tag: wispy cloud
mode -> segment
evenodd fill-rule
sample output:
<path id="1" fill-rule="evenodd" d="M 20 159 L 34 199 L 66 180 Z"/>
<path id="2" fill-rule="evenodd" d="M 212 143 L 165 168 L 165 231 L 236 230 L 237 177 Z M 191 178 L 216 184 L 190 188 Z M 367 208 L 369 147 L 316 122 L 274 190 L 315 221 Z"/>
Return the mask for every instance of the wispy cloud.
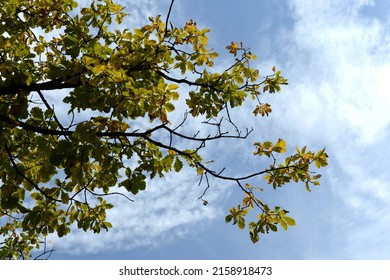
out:
<path id="1" fill-rule="evenodd" d="M 359 11 L 365 6 L 360 6 L 369 1 L 323 1 L 316 3 L 301 1 L 292 1 L 291 5 L 296 20 L 292 36 L 294 44 L 290 50 L 289 70 L 293 76 L 292 85 L 296 91 L 303 105 L 307 99 L 307 105 L 299 109 L 315 111 L 311 116 L 325 117 L 330 120 L 326 125 L 338 130 L 346 129 L 354 135 L 359 144 L 370 144 L 383 135 L 384 131 L 390 120 L 390 112 L 386 109 L 390 103 L 389 94 L 386 84 L 386 80 L 389 73 L 389 66 L 386 59 L 389 55 L 383 52 L 389 44 L 386 25 L 375 19 L 361 18 Z M 321 106 L 311 106 L 310 100 Z"/>
<path id="2" fill-rule="evenodd" d="M 382 238 L 380 243 L 372 241 L 371 236 L 383 234 L 382 230 L 389 225 L 388 214 L 380 215 L 376 214 L 389 212 L 390 181 L 387 158 L 389 151 L 385 144 L 389 138 L 390 110 L 390 89 L 387 82 L 390 74 L 389 53 L 390 42 L 387 19 L 363 16 L 365 7 L 376 5 L 374 1 L 342 1 L 336 0 L 315 2 L 314 1 L 289 1 L 295 23 L 289 36 L 282 39 L 290 43 L 286 48 L 287 62 L 283 63 L 290 79 L 287 97 L 279 104 L 286 109 L 278 116 L 288 116 L 287 124 L 294 123 L 299 135 L 294 137 L 313 144 L 327 147 L 331 157 L 331 165 L 326 175 L 333 177 L 328 179 L 334 196 L 342 199 L 345 209 L 340 206 L 339 216 L 343 223 L 340 227 L 340 235 L 333 238 L 345 241 L 345 257 L 355 258 L 359 247 L 353 245 L 354 242 L 366 248 L 373 246 L 390 248 L 390 239 Z M 380 249 L 378 255 L 370 254 L 369 258 L 382 258 L 389 254 Z M 294 108 L 294 104 L 298 101 L 300 105 Z"/>

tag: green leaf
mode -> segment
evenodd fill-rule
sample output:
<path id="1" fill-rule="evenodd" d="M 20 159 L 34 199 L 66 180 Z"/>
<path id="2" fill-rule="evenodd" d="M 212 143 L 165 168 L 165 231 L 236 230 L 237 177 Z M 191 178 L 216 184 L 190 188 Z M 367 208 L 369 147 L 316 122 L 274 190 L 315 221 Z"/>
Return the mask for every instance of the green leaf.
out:
<path id="1" fill-rule="evenodd" d="M 245 228 L 245 219 L 241 217 L 239 217 L 238 222 L 238 228 L 242 230 Z"/>
<path id="2" fill-rule="evenodd" d="M 73 149 L 72 145 L 69 141 L 61 140 L 60 140 L 57 145 L 55 149 L 51 150 L 51 152 L 49 156 L 49 161 L 52 165 L 60 167 L 61 165 L 70 154 Z"/>
<path id="3" fill-rule="evenodd" d="M 225 218 L 225 222 L 227 223 L 231 222 L 231 221 L 233 218 L 233 216 L 231 215 L 227 215 Z"/>
<path id="4" fill-rule="evenodd" d="M 64 204 L 68 204 L 69 202 L 69 198 L 70 200 L 69 194 L 66 192 L 62 191 L 61 194 L 61 202 Z"/>
<path id="5" fill-rule="evenodd" d="M 146 178 L 145 175 L 139 172 L 130 172 L 128 176 L 129 178 L 121 182 L 120 185 L 124 187 L 133 194 L 135 195 L 140 191 L 145 190 L 146 186 L 146 181 L 145 183 Z"/>
<path id="6" fill-rule="evenodd" d="M 165 109 L 169 112 L 171 112 L 175 110 L 175 106 L 171 103 L 166 103 L 163 105 Z"/>
<path id="7" fill-rule="evenodd" d="M 183 165 L 182 161 L 177 157 L 176 157 L 174 165 L 174 169 L 177 173 L 178 172 L 182 169 Z"/>
<path id="8" fill-rule="evenodd" d="M 269 223 L 271 224 L 268 224 L 270 229 L 274 232 L 277 232 L 278 229 L 276 225 Z"/>
<path id="9" fill-rule="evenodd" d="M 60 236 L 60 238 L 68 234 L 70 231 L 69 227 L 68 227 L 64 224 L 60 224 L 62 225 L 59 225 L 57 229 L 57 234 L 59 238 Z"/>
<path id="10" fill-rule="evenodd" d="M 259 236 L 258 232 L 254 231 L 256 230 L 251 230 L 250 232 L 250 236 L 251 240 L 253 243 L 257 243 L 259 240 Z"/>

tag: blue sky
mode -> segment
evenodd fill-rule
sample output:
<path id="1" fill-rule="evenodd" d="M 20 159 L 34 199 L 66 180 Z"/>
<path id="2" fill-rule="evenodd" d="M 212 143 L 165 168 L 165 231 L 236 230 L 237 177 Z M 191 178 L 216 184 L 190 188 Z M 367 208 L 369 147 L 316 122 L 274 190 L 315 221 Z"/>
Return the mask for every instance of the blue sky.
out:
<path id="1" fill-rule="evenodd" d="M 199 180 L 190 169 L 149 183 L 146 191 L 136 196 L 134 204 L 120 198 L 108 216 L 114 227 L 108 232 L 97 235 L 76 230 L 61 240 L 51 237 L 57 251 L 51 258 L 58 259 L 390 259 L 390 239 L 387 233 L 390 228 L 390 176 L 389 167 L 390 149 L 388 144 L 390 139 L 390 88 L 388 83 L 390 72 L 390 2 L 383 0 L 331 0 L 317 1 L 301 0 L 279 1 L 234 0 L 194 1 L 176 0 L 171 17 L 172 22 L 179 25 L 192 18 L 201 26 L 212 30 L 209 34 L 210 45 L 221 53 L 216 70 L 226 65 L 228 57 L 223 54 L 225 46 L 232 41 L 241 41 L 258 56 L 256 67 L 266 76 L 274 65 L 289 79 L 289 84 L 280 94 L 269 97 L 274 112 L 267 118 L 254 118 L 251 113 L 253 104 L 247 104 L 234 112 L 234 117 L 242 127 L 252 127 L 256 130 L 247 140 L 237 143 L 223 142 L 210 147 L 208 156 L 220 162 L 233 175 L 261 167 L 252 155 L 254 142 L 282 138 L 286 140 L 292 153 L 295 146 L 306 146 L 314 150 L 326 147 L 330 164 L 323 172 L 321 186 L 308 193 L 302 185 L 289 185 L 275 192 L 259 179 L 250 182 L 264 187 L 264 199 L 273 204 L 281 204 L 297 220 L 297 226 L 284 231 L 262 236 L 259 243 L 252 245 L 246 230 L 242 231 L 223 221 L 230 207 L 239 203 L 242 194 L 234 185 L 215 180 L 206 197 L 210 204 L 205 207 L 195 199 L 204 191 L 197 186 Z M 170 0 L 124 1 L 130 11 L 129 26 L 137 27 L 146 22 L 148 16 L 160 14 L 165 18 Z M 202 127 L 194 123 L 194 129 Z"/>

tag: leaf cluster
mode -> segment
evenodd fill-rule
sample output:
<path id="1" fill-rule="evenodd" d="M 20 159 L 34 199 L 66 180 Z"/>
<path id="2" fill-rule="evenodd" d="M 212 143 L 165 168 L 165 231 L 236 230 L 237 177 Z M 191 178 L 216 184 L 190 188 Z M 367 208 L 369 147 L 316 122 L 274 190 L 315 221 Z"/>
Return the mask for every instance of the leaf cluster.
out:
<path id="1" fill-rule="evenodd" d="M 274 154 L 286 153 L 286 144 L 283 139 L 279 139 L 274 144 L 268 141 L 261 143 L 259 142 L 255 143 L 256 150 L 254 154 L 260 156 L 266 156 L 274 161 L 267 169 L 258 173 L 258 175 L 264 174 L 264 180 L 275 189 L 284 186 L 292 181 L 296 183 L 300 182 L 304 183 L 307 191 L 310 191 L 310 185 L 316 186 L 320 184 L 319 179 L 322 175 L 310 170 L 311 164 L 314 163 L 316 168 L 326 167 L 328 154 L 327 156 L 324 149 L 314 153 L 310 151 L 306 151 L 306 147 L 300 149 L 296 146 L 296 153 L 286 158 L 283 163 L 278 163 Z M 276 232 L 279 224 L 285 231 L 290 226 L 296 225 L 295 219 L 286 215 L 290 212 L 275 205 L 273 210 L 263 201 L 258 198 L 255 194 L 263 191 L 263 189 L 258 187 L 254 187 L 247 183 L 243 189 L 245 196 L 239 205 L 230 209 L 230 214 L 225 217 L 227 223 L 233 221 L 233 224 L 237 224 L 239 229 L 244 229 L 246 225 L 245 217 L 249 211 L 256 210 L 260 212 L 257 216 L 257 220 L 248 222 L 250 238 L 254 243 L 259 241 L 259 234 L 269 233 L 271 231 Z M 238 182 L 246 178 L 236 178 Z"/>

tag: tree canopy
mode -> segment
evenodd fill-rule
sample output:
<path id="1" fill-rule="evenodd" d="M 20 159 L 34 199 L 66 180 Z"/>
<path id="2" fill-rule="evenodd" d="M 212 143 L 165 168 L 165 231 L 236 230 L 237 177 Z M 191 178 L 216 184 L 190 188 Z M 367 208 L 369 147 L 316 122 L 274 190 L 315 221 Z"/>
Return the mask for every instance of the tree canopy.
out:
<path id="1" fill-rule="evenodd" d="M 294 219 L 288 216 L 288 211 L 279 206 L 271 206 L 257 197 L 262 188 L 248 184 L 250 178 L 262 177 L 274 190 L 290 182 L 303 182 L 309 191 L 312 185 L 318 185 L 321 175 L 311 169 L 327 166 L 327 156 L 324 149 L 316 152 L 297 147 L 293 154 L 280 158 L 288 147 L 283 139 L 254 143 L 253 156 L 269 159 L 269 163 L 262 170 L 239 177 L 222 170 L 215 170 L 201 155 L 207 144 L 224 138 L 245 139 L 253 131 L 249 129 L 241 131 L 234 121 L 232 111 L 248 100 L 253 103 L 253 114 L 265 118 L 272 112 L 271 105 L 262 100 L 264 95 L 278 92 L 287 81 L 275 67 L 269 70 L 269 75 L 261 77 L 258 70 L 249 66 L 256 57 L 242 43 L 232 42 L 226 47 L 226 53 L 232 57 L 230 66 L 217 73 L 214 66 L 218 53 L 208 47 L 208 29 L 200 29 L 192 19 L 179 27 L 174 26 L 169 20 L 173 1 L 166 17 L 151 17 L 147 25 L 131 30 L 124 27 L 123 22 L 128 16 L 123 7 L 110 0 L 93 0 L 90 6 L 80 7 L 75 0 L 10 0 L 0 2 L 0 235 L 0 258 L 29 258 L 33 249 L 40 248 L 46 252 L 45 236 L 54 232 L 60 237 L 70 234 L 72 224 L 83 230 L 98 233 L 111 227 L 105 212 L 115 206 L 107 201 L 108 197 L 115 195 L 131 201 L 137 193 L 146 189 L 146 180 L 162 177 L 169 172 L 181 172 L 184 165 L 191 167 L 205 190 L 199 200 L 207 205 L 204 195 L 210 188 L 210 177 L 233 182 L 242 192 L 244 198 L 228 211 L 225 219 L 243 229 L 247 227 L 251 241 L 257 242 L 261 234 L 295 225 Z M 200 130 L 188 134 L 187 120 L 191 117 L 198 118 L 204 125 L 214 129 L 214 134 L 203 136 Z M 179 110 L 184 113 L 180 121 L 170 119 L 170 114 Z M 256 211 L 257 219 L 249 222 L 245 220 L 248 211 Z M 179 99 L 185 101 L 185 108 L 176 106 Z M 141 120 L 147 127 L 138 125 Z"/>

